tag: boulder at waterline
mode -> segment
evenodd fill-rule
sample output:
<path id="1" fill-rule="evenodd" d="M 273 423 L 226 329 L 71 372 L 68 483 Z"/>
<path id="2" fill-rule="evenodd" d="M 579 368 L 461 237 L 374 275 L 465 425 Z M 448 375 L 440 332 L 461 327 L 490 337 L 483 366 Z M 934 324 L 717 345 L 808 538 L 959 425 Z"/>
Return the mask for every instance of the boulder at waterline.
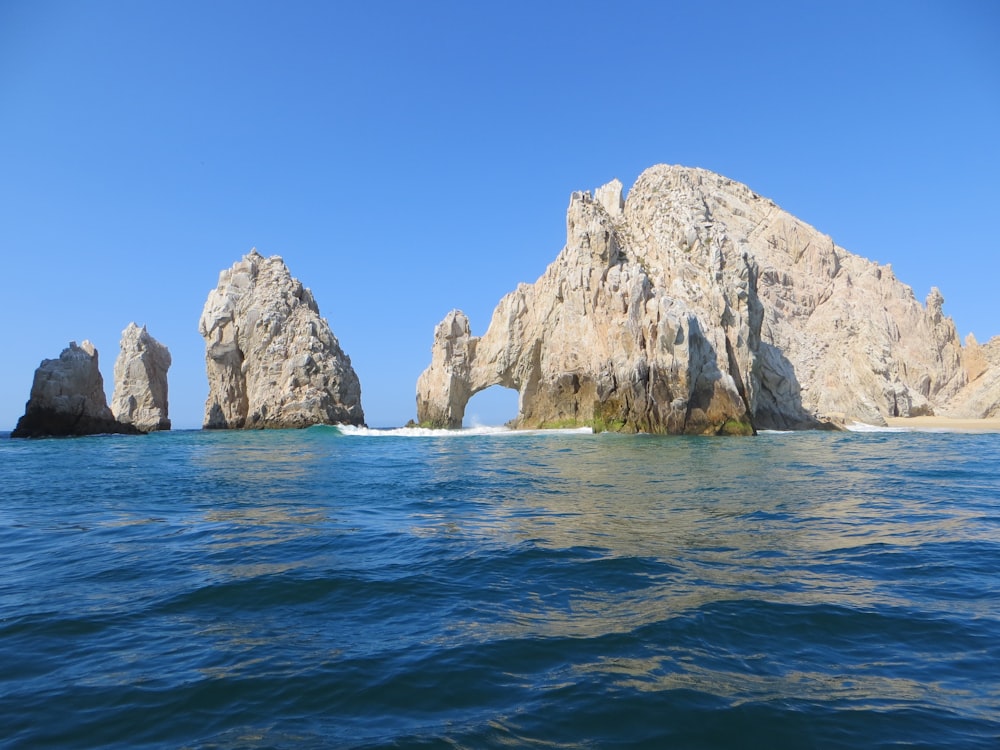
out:
<path id="1" fill-rule="evenodd" d="M 98 352 L 91 342 L 85 340 L 79 347 L 74 341 L 55 359 L 44 359 L 36 370 L 25 412 L 12 432 L 10 437 L 79 436 L 92 434 L 117 433 L 135 434 L 139 431 L 133 426 L 118 422 L 108 406 L 102 377 L 99 369 Z"/>

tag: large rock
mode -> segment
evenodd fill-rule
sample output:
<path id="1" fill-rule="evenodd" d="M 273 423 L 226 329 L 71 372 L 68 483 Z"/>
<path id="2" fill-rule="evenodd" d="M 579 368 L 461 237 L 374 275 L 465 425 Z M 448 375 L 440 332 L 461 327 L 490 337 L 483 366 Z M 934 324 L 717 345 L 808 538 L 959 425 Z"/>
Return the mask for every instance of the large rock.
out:
<path id="1" fill-rule="evenodd" d="M 989 418 L 1000 417 L 1000 336 L 996 336 L 983 345 L 979 345 L 970 333 L 966 340 L 964 361 L 968 383 L 948 404 L 947 415 L 958 418 Z"/>
<path id="2" fill-rule="evenodd" d="M 140 327 L 133 322 L 121 333 L 120 352 L 114 366 L 114 391 L 110 408 L 118 422 L 132 425 L 142 432 L 169 430 L 171 425 L 168 415 L 168 395 L 167 372 L 171 364 L 171 357 L 167 348 L 150 335 L 145 326 Z"/>
<path id="3" fill-rule="evenodd" d="M 204 424 L 205 428 L 272 428 L 303 427 L 316 424 L 364 424 L 360 384 L 348 356 L 344 353 L 308 289 L 292 277 L 280 256 L 265 258 L 253 250 L 231 268 L 221 272 L 218 287 L 209 294 L 198 327 L 206 342 L 206 360 L 209 388 Z"/>
<path id="4" fill-rule="evenodd" d="M 138 433 L 134 427 L 117 422 L 108 406 L 98 362 L 98 352 L 88 340 L 79 346 L 74 341 L 55 359 L 44 359 L 36 371 L 25 413 L 19 420 L 11 437 L 72 436 L 109 433 Z"/>
<path id="5" fill-rule="evenodd" d="M 519 390 L 518 427 L 535 427 L 589 424 L 599 428 L 681 433 L 753 432 L 746 385 L 754 365 L 753 350 L 760 329 L 761 309 L 756 292 L 757 264 L 747 255 L 708 270 L 686 256 L 690 248 L 670 248 L 674 258 L 631 227 L 621 196 L 621 184 L 616 181 L 598 191 L 595 199 L 586 193 L 573 193 L 567 216 L 567 246 L 534 285 L 522 285 L 502 299 L 483 338 L 470 337 L 466 316 L 454 310 L 436 330 L 431 366 L 418 379 L 418 419 L 422 424 L 459 427 L 469 396 L 495 383 Z M 718 246 L 705 252 L 718 254 Z"/>
<path id="6" fill-rule="evenodd" d="M 484 337 L 472 337 L 464 314 L 452 311 L 436 329 L 431 364 L 417 382 L 417 409 L 420 422 L 451 427 L 460 425 L 469 396 L 496 383 L 520 392 L 518 427 L 589 423 L 599 428 L 678 433 L 752 432 L 756 428 L 804 428 L 858 421 L 883 424 L 885 417 L 981 410 L 991 393 L 988 375 L 978 396 L 966 391 L 970 371 L 953 323 L 942 312 L 943 298 L 935 288 L 923 306 L 889 268 L 855 256 L 747 187 L 705 170 L 659 165 L 643 172 L 623 202 L 621 184 L 615 180 L 594 193 L 573 193 L 567 213 L 567 245 L 536 283 L 520 286 L 501 300 Z"/>

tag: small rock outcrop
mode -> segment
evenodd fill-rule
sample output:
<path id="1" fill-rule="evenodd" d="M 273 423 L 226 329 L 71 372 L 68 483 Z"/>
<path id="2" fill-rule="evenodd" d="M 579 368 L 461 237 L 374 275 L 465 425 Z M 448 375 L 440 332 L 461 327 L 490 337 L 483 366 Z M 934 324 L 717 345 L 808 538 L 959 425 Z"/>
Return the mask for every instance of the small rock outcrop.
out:
<path id="1" fill-rule="evenodd" d="M 19 420 L 10 437 L 77 436 L 110 433 L 137 434 L 137 428 L 117 422 L 108 406 L 98 362 L 98 352 L 88 340 L 79 345 L 73 342 L 57 358 L 43 360 L 36 371 L 25 413 Z"/>
<path id="2" fill-rule="evenodd" d="M 364 425 L 359 379 L 325 319 L 321 315 L 311 292 L 292 276 L 280 256 L 264 258 L 255 249 L 229 269 L 221 271 L 218 287 L 209 293 L 198 327 L 206 343 L 206 362 L 209 386 L 204 422 L 204 428 L 288 428 L 324 424 Z"/>
<path id="3" fill-rule="evenodd" d="M 114 366 L 114 391 L 111 403 L 112 413 L 119 422 L 132 425 L 140 431 L 147 432 L 170 429 L 171 424 L 168 415 L 168 395 L 167 372 L 171 364 L 171 357 L 168 349 L 149 334 L 145 326 L 140 327 L 133 322 L 122 332 L 120 351 Z"/>
<path id="4" fill-rule="evenodd" d="M 483 337 L 473 337 L 464 313 L 452 311 L 436 329 L 431 364 L 417 383 L 417 418 L 422 424 L 459 427 L 470 396 L 496 383 L 520 391 L 518 427 L 589 424 L 599 429 L 676 433 L 750 433 L 759 428 L 796 429 L 839 425 L 855 421 L 882 424 L 886 417 L 930 414 L 987 416 L 1000 395 L 992 342 L 974 351 L 962 347 L 953 322 L 942 313 L 943 297 L 935 288 L 922 305 L 890 269 L 845 251 L 829 238 L 741 184 L 705 170 L 659 165 L 644 171 L 624 201 L 617 179 L 594 193 L 573 193 L 567 215 L 567 242 L 560 254 L 533 285 L 522 284 L 501 300 Z M 974 360 L 985 363 L 974 378 Z"/>

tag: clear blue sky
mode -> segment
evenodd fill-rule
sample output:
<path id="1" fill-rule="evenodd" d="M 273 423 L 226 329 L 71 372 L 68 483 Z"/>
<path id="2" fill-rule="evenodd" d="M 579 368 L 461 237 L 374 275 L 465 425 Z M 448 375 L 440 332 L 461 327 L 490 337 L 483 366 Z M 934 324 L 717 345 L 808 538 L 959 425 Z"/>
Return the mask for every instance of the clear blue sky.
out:
<path id="1" fill-rule="evenodd" d="M 131 320 L 143 324 L 171 350 L 170 409 L 175 428 L 200 427 L 207 388 L 198 318 L 219 273 L 255 246 L 265 255 L 279 254 L 313 294 L 360 376 L 368 424 L 393 427 L 414 416 L 415 379 L 428 363 L 434 325 L 453 307 L 464 309 L 481 335 L 499 298 L 520 281 L 534 281 L 563 246 L 568 195 L 619 178 L 628 188 L 643 169 L 658 162 L 704 167 L 745 183 L 854 252 L 891 265 L 921 299 L 937 284 L 962 336 L 972 331 L 981 341 L 1000 333 L 997 220 L 1000 209 L 1000 2 L 587 2 L 189 2 L 0 0 L 0 429 L 10 429 L 23 412 L 35 367 L 74 340 L 91 339 L 99 349 L 108 394 L 120 333 Z M 516 399 L 470 403 L 470 414 L 492 424 L 514 415 Z"/>

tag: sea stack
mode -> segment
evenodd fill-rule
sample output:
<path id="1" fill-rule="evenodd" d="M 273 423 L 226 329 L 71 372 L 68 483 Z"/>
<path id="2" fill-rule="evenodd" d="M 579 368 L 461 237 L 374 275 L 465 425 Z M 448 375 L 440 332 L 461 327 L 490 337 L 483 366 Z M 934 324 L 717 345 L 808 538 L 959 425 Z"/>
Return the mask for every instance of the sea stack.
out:
<path id="1" fill-rule="evenodd" d="M 325 319 L 321 317 L 312 293 L 291 275 L 281 257 L 264 258 L 254 249 L 230 268 L 221 272 L 217 288 L 209 293 L 198 327 L 206 343 L 206 361 L 209 389 L 203 427 L 213 429 L 256 428 L 296 428 L 319 424 L 364 425 L 359 379 Z"/>
<path id="2" fill-rule="evenodd" d="M 60 354 L 59 359 L 44 359 L 36 370 L 26 410 L 13 431 L 11 437 L 77 436 L 108 433 L 134 434 L 139 431 L 135 427 L 118 422 L 108 406 L 98 362 L 98 352 L 91 342 L 85 340 L 80 346 L 73 342 Z"/>
<path id="3" fill-rule="evenodd" d="M 114 391 L 110 408 L 118 422 L 131 425 L 143 432 L 169 430 L 171 425 L 168 415 L 168 395 L 167 372 L 171 364 L 171 357 L 168 349 L 149 334 L 145 326 L 140 327 L 133 322 L 121 333 L 120 352 L 114 366 Z"/>
<path id="4" fill-rule="evenodd" d="M 422 424 L 459 427 L 469 397 L 495 383 L 520 391 L 517 427 L 589 424 L 597 429 L 692 434 L 749 434 L 758 429 L 798 429 L 842 425 L 857 421 L 883 425 L 887 417 L 926 415 L 987 416 L 1000 400 L 994 362 L 999 344 L 964 350 L 952 321 L 942 313 L 943 296 L 934 288 L 924 304 L 886 267 L 849 253 L 824 235 L 741 184 L 705 170 L 659 164 L 643 172 L 624 201 L 617 179 L 593 193 L 573 193 L 567 214 L 567 242 L 560 254 L 533 285 L 522 284 L 499 302 L 485 336 L 473 337 L 461 311 L 450 312 L 435 332 L 432 361 L 417 383 L 417 417 Z"/>

